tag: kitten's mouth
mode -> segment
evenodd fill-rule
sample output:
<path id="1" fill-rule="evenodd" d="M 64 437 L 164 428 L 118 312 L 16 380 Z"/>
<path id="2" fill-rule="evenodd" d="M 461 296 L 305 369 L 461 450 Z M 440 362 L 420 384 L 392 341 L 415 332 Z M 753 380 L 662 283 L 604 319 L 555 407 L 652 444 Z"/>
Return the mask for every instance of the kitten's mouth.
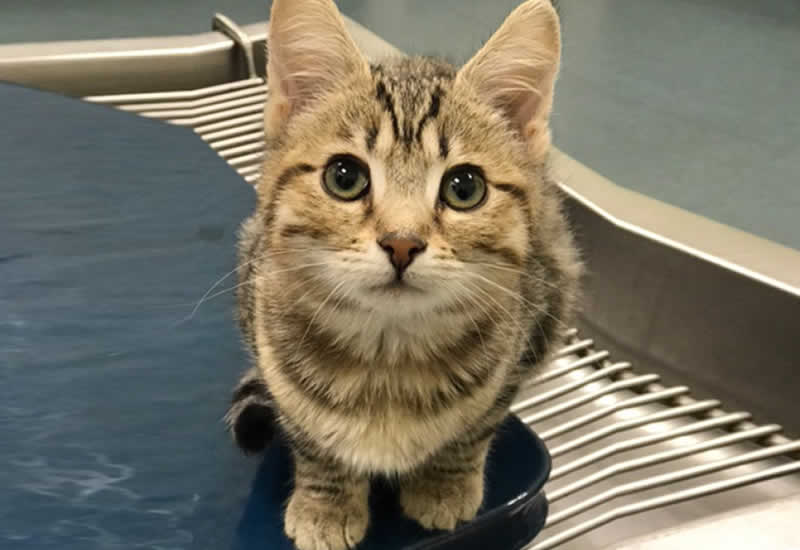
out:
<path id="1" fill-rule="evenodd" d="M 370 290 L 381 293 L 389 293 L 393 294 L 402 293 L 422 293 L 423 291 L 419 288 L 410 284 L 405 279 L 396 278 L 389 282 L 370 287 Z"/>

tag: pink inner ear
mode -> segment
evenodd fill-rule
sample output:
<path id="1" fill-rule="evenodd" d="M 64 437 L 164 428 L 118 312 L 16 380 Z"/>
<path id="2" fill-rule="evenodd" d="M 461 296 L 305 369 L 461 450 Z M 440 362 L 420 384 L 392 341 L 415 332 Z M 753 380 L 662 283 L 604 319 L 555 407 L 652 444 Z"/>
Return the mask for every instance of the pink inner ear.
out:
<path id="1" fill-rule="evenodd" d="M 541 115 L 540 111 L 543 101 L 542 95 L 538 93 L 531 93 L 524 99 L 523 103 L 520 107 L 518 116 L 523 120 L 529 121 L 539 117 Z M 543 83 L 543 86 L 550 87 L 550 83 Z"/>
<path id="2" fill-rule="evenodd" d="M 540 99 L 539 94 L 519 92 L 514 98 L 507 107 L 508 111 L 507 115 L 511 118 L 523 133 L 527 133 L 529 128 L 534 126 L 530 123 L 534 122 L 540 103 Z"/>
<path id="3" fill-rule="evenodd" d="M 547 126 L 552 102 L 553 86 L 558 71 L 561 47 L 558 17 L 548 0 L 529 0 L 522 3 L 507 19 L 487 43 L 459 73 L 459 78 L 468 81 L 486 101 L 502 110 L 505 115 L 526 138 L 536 137 L 539 142 L 530 144 L 537 151 L 546 147 L 549 134 Z"/>
<path id="4" fill-rule="evenodd" d="M 285 103 L 287 114 L 293 114 L 304 108 L 326 92 L 338 86 L 346 79 L 356 75 L 361 71 L 368 72 L 368 65 L 345 28 L 344 21 L 332 0 L 274 0 L 271 15 L 268 43 L 268 74 L 273 93 L 269 100 Z"/>
<path id="5" fill-rule="evenodd" d="M 284 52 L 282 52 L 277 40 L 268 44 L 269 49 L 268 54 L 268 83 L 271 90 L 277 88 L 278 93 L 287 98 L 292 97 L 293 90 L 293 86 L 286 67 L 281 61 L 283 57 Z"/>

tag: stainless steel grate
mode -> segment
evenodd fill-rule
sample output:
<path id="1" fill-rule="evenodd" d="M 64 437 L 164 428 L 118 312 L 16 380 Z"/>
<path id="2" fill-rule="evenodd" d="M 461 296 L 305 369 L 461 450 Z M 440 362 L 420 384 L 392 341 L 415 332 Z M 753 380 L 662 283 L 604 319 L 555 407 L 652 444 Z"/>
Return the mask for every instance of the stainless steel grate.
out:
<path id="1" fill-rule="evenodd" d="M 552 508 L 546 528 L 530 550 L 606 548 L 618 545 L 622 539 L 650 533 L 661 528 L 674 527 L 693 519 L 800 492 L 800 441 L 792 441 L 781 435 L 780 425 L 753 425 L 747 412 L 725 412 L 717 400 L 693 400 L 688 386 L 663 387 L 656 374 L 637 374 L 629 363 L 612 361 L 609 352 L 595 349 L 594 342 L 573 331 L 557 358 L 538 378 L 525 387 L 512 410 L 546 439 L 555 463 L 547 489 Z M 191 128 L 250 183 L 257 182 L 261 166 L 263 134 L 262 107 L 268 88 L 262 78 L 252 78 L 198 90 L 88 97 L 92 101 Z"/>
<path id="2" fill-rule="evenodd" d="M 637 375 L 628 363 L 613 363 L 606 351 L 596 351 L 592 340 L 578 338 L 577 330 L 572 332 L 568 343 L 555 362 L 527 387 L 511 409 L 534 427 L 549 447 L 555 463 L 547 489 L 552 508 L 544 533 L 530 550 L 557 548 L 602 548 L 616 543 L 614 532 L 624 532 L 626 537 L 681 523 L 680 516 L 694 517 L 736 508 L 742 501 L 755 502 L 781 494 L 797 493 L 800 482 L 800 462 L 789 457 L 800 450 L 800 443 L 780 436 L 781 426 L 751 424 L 749 412 L 725 413 L 717 400 L 694 401 L 687 386 L 669 387 L 660 386 L 657 374 Z M 599 528 L 640 513 L 743 487 L 751 488 L 737 499 L 698 500 L 691 511 L 640 520 L 638 530 L 629 523 L 624 529 Z M 788 476 L 768 488 L 755 483 Z"/>
<path id="3" fill-rule="evenodd" d="M 105 96 L 92 96 L 84 99 L 92 102 L 105 104 L 150 118 L 158 119 L 173 124 L 191 128 L 239 173 L 248 183 L 254 183 L 258 180 L 263 149 L 263 105 L 267 92 L 267 86 L 264 80 L 257 77 L 196 90 Z"/>

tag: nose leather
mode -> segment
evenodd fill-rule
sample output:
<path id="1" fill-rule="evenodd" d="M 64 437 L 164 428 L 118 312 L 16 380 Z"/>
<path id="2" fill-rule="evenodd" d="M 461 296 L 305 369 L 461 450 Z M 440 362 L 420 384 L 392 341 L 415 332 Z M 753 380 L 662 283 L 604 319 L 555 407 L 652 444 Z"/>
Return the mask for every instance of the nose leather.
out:
<path id="1" fill-rule="evenodd" d="M 415 235 L 402 235 L 391 233 L 381 238 L 378 242 L 381 247 L 387 252 L 389 259 L 399 276 L 404 272 L 417 256 L 425 250 L 428 244 Z"/>

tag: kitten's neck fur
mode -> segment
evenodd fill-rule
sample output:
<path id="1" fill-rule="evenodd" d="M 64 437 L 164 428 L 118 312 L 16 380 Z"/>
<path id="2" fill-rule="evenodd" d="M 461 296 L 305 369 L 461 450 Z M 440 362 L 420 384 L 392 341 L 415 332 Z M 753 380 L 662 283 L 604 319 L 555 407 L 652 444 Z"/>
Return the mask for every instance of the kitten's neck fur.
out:
<path id="1" fill-rule="evenodd" d="M 334 333 L 337 337 L 337 343 L 347 347 L 356 355 L 365 361 L 389 366 L 393 366 L 411 361 L 423 363 L 446 359 L 447 349 L 476 329 L 473 321 L 463 313 L 433 311 L 425 314 L 411 314 L 400 316 L 388 307 L 384 309 L 361 310 L 357 309 L 343 310 L 331 310 L 324 320 L 324 328 Z"/>

